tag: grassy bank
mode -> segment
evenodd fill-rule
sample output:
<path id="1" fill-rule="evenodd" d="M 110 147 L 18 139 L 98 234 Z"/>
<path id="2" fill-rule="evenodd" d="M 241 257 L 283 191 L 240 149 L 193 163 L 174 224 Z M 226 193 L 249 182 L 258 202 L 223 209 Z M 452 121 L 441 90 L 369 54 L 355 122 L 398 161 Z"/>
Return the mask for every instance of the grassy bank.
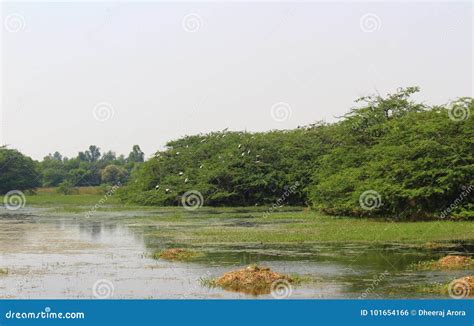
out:
<path id="1" fill-rule="evenodd" d="M 329 217 L 301 207 L 284 207 L 270 214 L 264 214 L 269 207 L 215 208 L 202 207 L 194 211 L 188 211 L 181 207 L 155 207 L 127 206 L 120 204 L 115 196 L 110 196 L 97 211 L 136 211 L 135 217 L 128 222 L 132 225 L 136 223 L 148 225 L 147 236 L 170 239 L 170 241 L 191 245 L 196 244 L 233 244 L 258 243 L 269 244 L 278 243 L 347 242 L 376 242 L 380 243 L 397 242 L 431 246 L 437 242 L 447 242 L 474 241 L 474 223 L 467 221 L 448 221 L 444 220 L 421 222 L 397 222 L 385 219 L 342 217 Z M 74 195 L 60 195 L 52 191 L 39 190 L 36 195 L 27 195 L 27 205 L 50 208 L 57 212 L 71 212 L 78 213 L 87 211 L 104 198 L 104 194 L 90 190 Z M 147 216 L 143 216 L 143 211 L 147 211 Z"/>
<path id="2" fill-rule="evenodd" d="M 171 228 L 170 221 L 166 216 L 148 218 L 148 223 L 155 226 L 156 230 L 149 235 L 164 237 L 170 237 L 182 243 L 191 243 L 210 244 L 261 243 L 265 244 L 278 243 L 342 242 L 396 242 L 432 245 L 432 242 L 443 241 L 474 241 L 474 223 L 470 222 L 439 221 L 423 222 L 394 222 L 377 219 L 358 219 L 346 217 L 335 218 L 322 215 L 312 211 L 288 212 L 281 212 L 270 214 L 268 218 L 263 218 L 263 213 L 258 211 L 249 213 L 224 212 L 218 213 L 214 211 L 212 215 L 188 217 L 183 214 L 174 215 Z"/>
<path id="3" fill-rule="evenodd" d="M 57 188 L 38 188 L 35 193 L 26 196 L 26 204 L 32 206 L 53 207 L 59 209 L 64 208 L 66 211 L 68 207 L 77 206 L 78 210 L 82 206 L 92 206 L 104 198 L 105 194 L 104 190 L 99 187 L 75 187 L 75 194 L 67 195 L 60 194 L 57 192 Z M 112 196 L 107 199 L 107 205 L 119 205 L 119 201 L 116 197 Z"/>

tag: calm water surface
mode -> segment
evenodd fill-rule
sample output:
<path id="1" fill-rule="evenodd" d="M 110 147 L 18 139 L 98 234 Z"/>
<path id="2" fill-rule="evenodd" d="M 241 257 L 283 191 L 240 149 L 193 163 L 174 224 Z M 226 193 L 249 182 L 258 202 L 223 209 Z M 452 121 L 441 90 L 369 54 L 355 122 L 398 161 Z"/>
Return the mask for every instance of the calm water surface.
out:
<path id="1" fill-rule="evenodd" d="M 97 294 L 111 293 L 113 298 L 252 298 L 255 297 L 203 286 L 200 280 L 219 276 L 224 272 L 253 263 L 265 265 L 281 273 L 298 274 L 310 277 L 314 281 L 292 289 L 291 298 L 356 298 L 365 292 L 368 298 L 386 298 L 435 296 L 428 294 L 418 294 L 413 291 L 413 284 L 445 283 L 459 276 L 473 274 L 474 271 L 412 271 L 407 268 L 410 264 L 437 258 L 447 254 L 470 254 L 474 252 L 473 243 L 448 249 L 433 250 L 390 244 L 377 246 L 356 244 L 339 245 L 323 244 L 299 245 L 208 246 L 198 249 L 205 252 L 204 256 L 190 263 L 172 262 L 150 259 L 150 253 L 164 248 L 160 239 L 150 238 L 147 232 L 151 226 L 134 222 L 132 216 L 154 213 L 122 212 L 98 212 L 94 218 L 86 218 L 81 214 L 53 214 L 44 209 L 28 208 L 13 212 L 0 208 L 0 268 L 9 270 L 7 275 L 0 275 L 0 298 L 95 298 Z M 269 294 L 258 298 L 272 298 Z"/>

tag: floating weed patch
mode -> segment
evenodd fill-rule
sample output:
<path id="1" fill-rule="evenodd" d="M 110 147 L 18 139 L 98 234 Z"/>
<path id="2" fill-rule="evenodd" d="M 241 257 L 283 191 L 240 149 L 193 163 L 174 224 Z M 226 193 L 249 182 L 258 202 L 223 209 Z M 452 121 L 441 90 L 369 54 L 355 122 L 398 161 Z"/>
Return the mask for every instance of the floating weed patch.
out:
<path id="1" fill-rule="evenodd" d="M 443 257 L 436 261 L 421 262 L 412 266 L 415 270 L 450 270 L 469 269 L 474 268 L 474 259 L 466 256 L 449 255 L 444 257 Z"/>
<path id="2" fill-rule="evenodd" d="M 431 284 L 419 285 L 413 288 L 414 292 L 422 293 L 437 294 L 447 294 L 448 292 L 448 286 L 447 284 L 439 283 L 433 283 L 435 284 Z"/>
<path id="3" fill-rule="evenodd" d="M 449 249 L 456 248 L 460 246 L 459 244 L 452 243 L 434 242 L 428 242 L 420 246 L 426 249 L 432 250 L 445 249 Z"/>
<path id="4" fill-rule="evenodd" d="M 249 267 L 225 273 L 220 277 L 212 280 L 202 280 L 201 282 L 204 286 L 215 287 L 220 287 L 229 291 L 240 292 L 253 295 L 268 294 L 275 290 L 277 291 L 280 289 L 275 288 L 275 285 L 279 287 L 284 286 L 287 293 L 291 293 L 291 284 L 296 285 L 302 282 L 304 278 L 277 273 L 272 271 L 267 267 L 261 267 L 254 265 L 247 266 Z"/>
<path id="5" fill-rule="evenodd" d="M 151 256 L 155 259 L 163 259 L 173 261 L 187 261 L 202 256 L 203 254 L 198 252 L 181 248 L 170 248 L 172 249 L 167 249 L 160 252 L 156 252 Z"/>

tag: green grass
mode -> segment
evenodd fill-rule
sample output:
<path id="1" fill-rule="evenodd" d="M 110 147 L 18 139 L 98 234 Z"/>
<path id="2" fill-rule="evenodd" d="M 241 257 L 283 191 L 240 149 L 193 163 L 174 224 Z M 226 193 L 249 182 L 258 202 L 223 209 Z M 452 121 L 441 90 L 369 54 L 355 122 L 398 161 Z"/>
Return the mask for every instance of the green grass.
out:
<path id="1" fill-rule="evenodd" d="M 209 208 L 203 207 L 191 212 L 181 207 L 159 207 L 127 206 L 120 203 L 112 194 L 97 211 L 137 211 L 136 218 L 131 219 L 131 223 L 147 224 L 151 227 L 146 235 L 170 238 L 177 242 L 192 245 L 208 244 L 283 243 L 337 242 L 375 242 L 379 243 L 396 242 L 423 245 L 427 243 L 431 246 L 449 242 L 470 241 L 474 240 L 474 223 L 467 221 L 452 221 L 446 220 L 418 222 L 396 222 L 392 220 L 325 216 L 301 207 L 285 207 L 264 217 L 264 213 L 268 207 Z M 51 208 L 54 212 L 67 212 L 78 213 L 87 211 L 105 198 L 103 194 L 95 194 L 89 189 L 87 194 L 63 195 L 50 191 L 27 196 L 27 205 Z M 142 212 L 147 212 L 148 216 L 143 216 Z"/>
<path id="2" fill-rule="evenodd" d="M 163 222 L 170 222 L 162 217 L 149 218 L 149 224 L 157 226 L 156 235 L 174 237 L 181 242 L 207 244 L 264 243 L 262 244 L 279 243 L 339 242 L 375 242 L 380 243 L 395 242 L 421 244 L 428 242 L 445 241 L 459 241 L 474 240 L 474 223 L 465 221 L 395 222 L 374 219 L 336 218 L 321 215 L 315 212 L 285 212 L 272 214 L 267 218 L 262 218 L 258 212 L 254 214 L 255 218 L 241 218 L 246 222 L 253 223 L 250 228 L 227 222 L 225 220 L 239 221 L 239 214 L 224 213 L 219 216 L 214 215 L 212 220 L 201 217 L 190 220 L 184 217 L 174 217 L 173 226 L 179 226 L 179 230 L 164 227 Z M 193 223 L 197 227 L 191 227 Z"/>
<path id="3" fill-rule="evenodd" d="M 474 260 L 469 258 L 464 262 L 463 263 L 448 265 L 450 264 L 443 264 L 445 265 L 440 264 L 438 260 L 434 260 L 430 261 L 420 262 L 411 266 L 412 269 L 417 270 L 425 271 L 442 270 L 470 270 L 474 269 Z"/>
<path id="4" fill-rule="evenodd" d="M 80 195 L 82 194 L 73 195 L 51 194 L 38 194 L 36 195 L 28 195 L 26 198 L 26 204 L 36 206 L 50 206 L 75 205 L 79 206 L 86 205 L 94 205 L 102 199 L 105 195 L 94 194 Z M 116 204 L 119 202 L 112 196 L 107 199 L 107 204 Z"/>

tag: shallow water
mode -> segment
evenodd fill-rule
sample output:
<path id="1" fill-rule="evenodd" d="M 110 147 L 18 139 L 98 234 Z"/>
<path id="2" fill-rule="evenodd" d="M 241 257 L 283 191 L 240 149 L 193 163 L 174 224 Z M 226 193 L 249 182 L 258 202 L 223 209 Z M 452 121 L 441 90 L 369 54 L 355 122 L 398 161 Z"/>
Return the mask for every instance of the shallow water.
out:
<path id="1" fill-rule="evenodd" d="M 157 214 L 157 212 L 97 212 L 93 218 L 86 218 L 81 214 L 66 214 L 52 213 L 44 209 L 30 208 L 12 212 L 0 207 L 0 269 L 7 269 L 8 273 L 0 276 L 0 298 L 207 298 L 255 298 L 252 296 L 203 286 L 200 280 L 216 277 L 227 271 L 253 263 L 265 265 L 280 273 L 297 274 L 310 277 L 312 281 L 291 289 L 291 298 L 380 298 L 437 297 L 432 294 L 421 294 L 413 291 L 413 286 L 439 282 L 445 283 L 459 276 L 473 274 L 472 271 L 411 271 L 407 268 L 410 264 L 437 258 L 447 254 L 473 254 L 473 243 L 448 249 L 432 250 L 392 244 L 382 245 L 359 244 L 261 245 L 209 246 L 197 249 L 206 253 L 192 262 L 185 263 L 151 259 L 150 253 L 164 248 L 163 238 L 150 236 L 148 224 L 134 221 L 132 217 Z M 244 227 L 254 227 L 246 216 L 226 221 Z M 190 219 L 187 227 L 194 227 L 203 221 Z M 171 220 L 166 227 L 175 227 Z M 273 298 L 270 294 L 258 298 Z"/>

